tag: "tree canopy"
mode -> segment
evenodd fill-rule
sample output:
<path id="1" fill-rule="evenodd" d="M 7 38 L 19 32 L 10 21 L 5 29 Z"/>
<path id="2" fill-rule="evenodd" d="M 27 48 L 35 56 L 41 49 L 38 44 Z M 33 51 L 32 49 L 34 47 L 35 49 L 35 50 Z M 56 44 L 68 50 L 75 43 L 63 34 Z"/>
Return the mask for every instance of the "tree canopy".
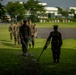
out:
<path id="1" fill-rule="evenodd" d="M 63 14 L 61 15 L 67 17 L 69 13 L 68 10 L 65 10 L 60 7 L 56 7 L 58 8 L 58 13 L 61 14 Z"/>
<path id="2" fill-rule="evenodd" d="M 28 0 L 25 4 L 25 1 L 23 4 L 25 8 L 25 10 L 26 8 L 28 12 L 29 11 L 32 17 L 32 19 L 37 15 L 40 13 L 46 12 L 45 11 L 44 6 L 39 4 L 41 2 L 37 0 Z"/>
<path id="3" fill-rule="evenodd" d="M 17 1 L 18 2 L 8 2 L 8 5 L 7 3 L 6 8 L 8 12 L 11 17 L 12 18 L 16 18 L 14 17 L 19 16 L 17 17 L 25 15 L 25 11 L 26 13 L 24 6 Z"/>
<path id="4" fill-rule="evenodd" d="M 0 3 L 0 18 L 3 19 L 1 18 L 5 15 L 6 11 L 5 7 Z"/>

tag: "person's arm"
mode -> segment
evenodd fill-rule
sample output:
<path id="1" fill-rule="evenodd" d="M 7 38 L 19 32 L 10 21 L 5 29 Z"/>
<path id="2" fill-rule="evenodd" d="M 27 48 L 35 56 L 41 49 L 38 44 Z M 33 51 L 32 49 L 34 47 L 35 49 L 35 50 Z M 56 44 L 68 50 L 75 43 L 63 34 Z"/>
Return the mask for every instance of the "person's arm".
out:
<path id="1" fill-rule="evenodd" d="M 43 50 L 45 50 L 49 44 L 50 43 L 51 35 L 53 34 L 50 33 L 49 37 L 48 37 L 46 42 L 43 48 Z"/>
<path id="2" fill-rule="evenodd" d="M 47 41 L 51 41 L 50 40 L 52 36 L 52 32 L 50 32 L 50 34 L 48 38 L 47 37 Z"/>

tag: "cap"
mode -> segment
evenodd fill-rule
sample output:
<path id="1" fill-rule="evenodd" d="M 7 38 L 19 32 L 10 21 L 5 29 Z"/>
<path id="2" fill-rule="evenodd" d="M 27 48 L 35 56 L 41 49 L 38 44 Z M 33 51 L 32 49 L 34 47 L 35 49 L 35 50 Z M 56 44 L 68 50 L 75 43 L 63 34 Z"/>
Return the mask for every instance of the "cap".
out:
<path id="1" fill-rule="evenodd" d="M 58 29 L 58 25 L 54 25 L 54 27 L 53 25 L 54 29 Z"/>

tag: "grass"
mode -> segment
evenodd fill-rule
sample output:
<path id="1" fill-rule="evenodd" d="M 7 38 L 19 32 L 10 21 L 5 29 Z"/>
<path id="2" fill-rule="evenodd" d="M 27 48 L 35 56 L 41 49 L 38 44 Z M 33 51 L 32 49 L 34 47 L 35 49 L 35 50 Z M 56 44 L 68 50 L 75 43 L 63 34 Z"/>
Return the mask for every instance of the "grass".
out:
<path id="1" fill-rule="evenodd" d="M 54 26 L 52 25 L 56 25 L 55 24 L 59 26 L 59 28 L 76 28 L 76 23 L 74 22 L 70 22 L 72 23 L 36 23 L 38 28 L 52 28 Z"/>
<path id="2" fill-rule="evenodd" d="M 8 75 L 6 74 L 13 75 L 76 75 L 76 70 L 75 72 L 76 68 L 76 39 L 63 39 L 63 44 L 61 50 L 61 56 L 60 63 L 56 64 L 57 63 L 53 63 L 52 54 L 51 50 L 50 49 L 50 44 L 48 47 L 44 52 L 41 57 L 40 60 L 40 62 L 38 63 L 34 63 L 37 61 L 31 61 L 31 57 L 33 59 L 37 59 L 39 56 L 46 41 L 46 39 L 42 39 L 38 38 L 35 39 L 35 48 L 33 49 L 29 49 L 29 53 L 35 56 L 29 57 L 24 57 L 22 56 L 22 52 L 21 47 L 17 46 L 19 45 L 14 45 L 14 44 L 13 40 L 12 43 L 9 39 L 9 37 L 8 26 L 4 27 L 0 27 L 0 75 Z"/>

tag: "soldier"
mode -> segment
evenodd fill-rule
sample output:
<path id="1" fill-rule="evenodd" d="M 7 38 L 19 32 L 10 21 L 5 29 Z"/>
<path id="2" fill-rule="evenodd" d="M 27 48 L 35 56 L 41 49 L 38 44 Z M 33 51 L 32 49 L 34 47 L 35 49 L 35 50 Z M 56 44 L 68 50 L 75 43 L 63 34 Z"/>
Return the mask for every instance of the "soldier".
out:
<path id="1" fill-rule="evenodd" d="M 59 63 L 60 56 L 60 52 L 62 51 L 60 51 L 62 44 L 62 37 L 61 33 L 57 30 L 58 28 L 57 24 L 56 26 L 55 24 L 53 28 L 55 30 L 51 32 L 50 33 L 50 34 L 45 45 L 43 49 L 45 50 L 47 45 L 48 45 L 48 44 L 51 38 L 51 46 L 53 57 L 54 62 L 58 62 Z"/>
<path id="2" fill-rule="evenodd" d="M 30 36 L 30 29 L 28 25 L 27 26 L 27 21 L 26 20 L 22 21 L 24 22 L 22 26 L 20 26 L 20 30 L 19 30 L 21 41 L 22 47 L 23 55 L 26 55 L 28 48 L 28 39 Z"/>
<path id="3" fill-rule="evenodd" d="M 32 44 L 32 48 L 34 48 L 35 40 L 35 35 L 34 37 L 35 33 L 35 27 L 31 20 L 29 20 L 29 25 L 31 32 Z"/>
<path id="4" fill-rule="evenodd" d="M 29 42 L 28 43 L 30 49 L 32 45 L 32 39 L 30 35 L 29 40 Z"/>
<path id="5" fill-rule="evenodd" d="M 19 39 L 19 23 L 17 21 L 16 24 L 14 27 L 14 33 L 15 45 L 17 41 L 18 44 L 20 44 Z"/>
<path id="6" fill-rule="evenodd" d="M 8 29 L 10 33 L 10 39 L 12 42 L 13 36 L 13 30 L 14 24 L 12 20 L 10 27 L 9 25 L 9 29 Z"/>
<path id="7" fill-rule="evenodd" d="M 21 20 L 19 24 L 19 30 L 20 28 L 23 24 L 23 20 Z M 19 43 L 19 47 L 21 45 L 21 41 L 20 34 L 19 32 L 19 41 L 18 39 Z"/>
<path id="8" fill-rule="evenodd" d="M 34 30 L 35 33 L 34 34 L 35 38 L 39 37 L 37 35 L 38 31 L 37 30 L 36 24 L 34 24 L 34 28 L 35 32 Z"/>
<path id="9" fill-rule="evenodd" d="M 15 23 L 13 26 L 13 30 L 14 42 L 16 46 L 16 36 L 15 27 Z"/>
<path id="10" fill-rule="evenodd" d="M 23 20 L 20 21 L 20 26 L 23 25 Z"/>

